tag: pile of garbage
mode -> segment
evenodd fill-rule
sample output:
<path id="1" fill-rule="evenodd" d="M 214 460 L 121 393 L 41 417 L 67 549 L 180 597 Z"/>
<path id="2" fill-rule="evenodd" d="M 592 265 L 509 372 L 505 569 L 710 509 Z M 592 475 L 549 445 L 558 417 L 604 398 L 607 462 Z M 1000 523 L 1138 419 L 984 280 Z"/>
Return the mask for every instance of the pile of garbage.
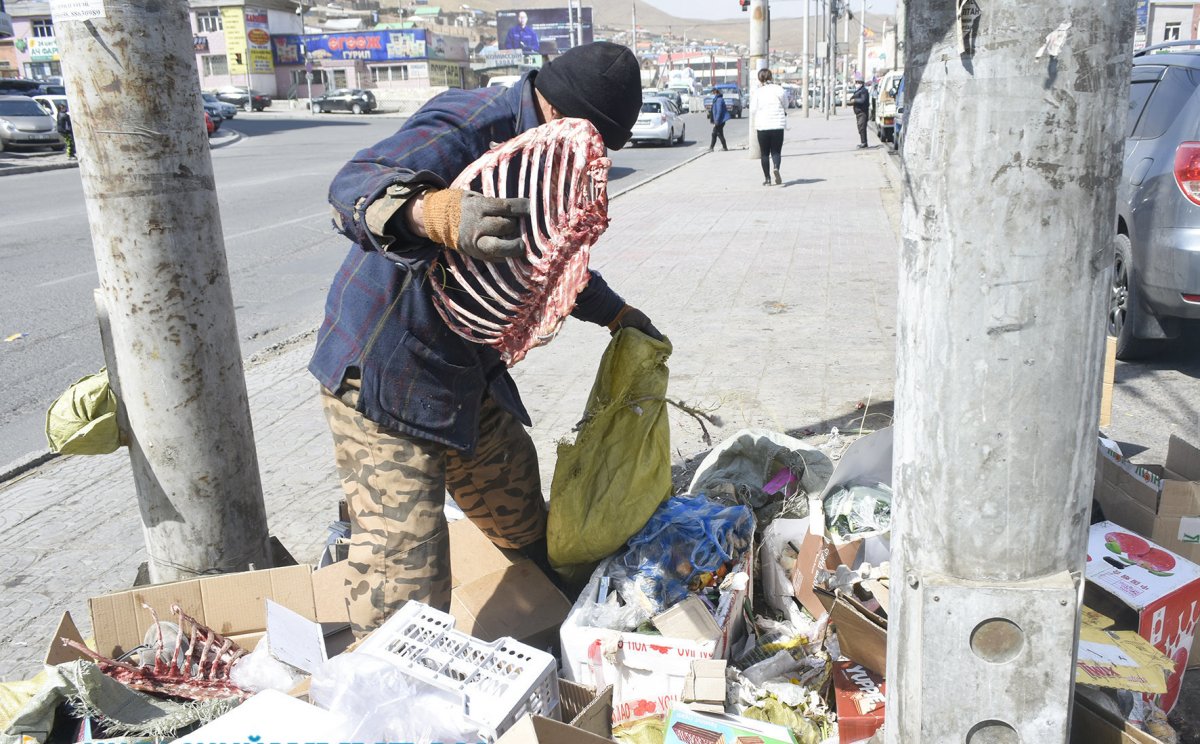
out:
<path id="1" fill-rule="evenodd" d="M 528 559 L 495 548 L 466 520 L 450 526 L 454 554 L 453 605 L 448 613 L 411 601 L 364 641 L 351 644 L 346 630 L 344 561 L 338 561 L 345 525 L 335 523 L 323 568 L 297 566 L 148 587 L 91 600 L 93 641 L 85 645 L 65 616 L 44 672 L 32 681 L 5 685 L 0 698 L 2 743 L 116 737 L 160 741 L 307 741 L 618 742 L 644 744 L 749 741 L 780 744 L 881 743 L 885 717 L 890 568 L 892 433 L 888 428 L 849 441 L 835 432 L 819 448 L 775 431 L 740 430 L 706 454 L 687 485 L 666 493 L 626 494 L 624 511 L 607 511 L 601 534 L 560 564 L 582 587 L 572 603 Z M 1078 654 L 1074 731 L 1080 740 L 1177 741 L 1165 718 L 1177 697 L 1199 614 L 1200 566 L 1111 521 L 1091 526 Z M 1102 443 L 1097 498 L 1115 508 L 1112 493 L 1154 487 L 1162 500 L 1200 492 L 1200 482 L 1148 476 Z M 583 499 L 637 482 L 662 488 L 661 460 L 621 471 L 595 469 L 605 488 L 568 478 Z"/>

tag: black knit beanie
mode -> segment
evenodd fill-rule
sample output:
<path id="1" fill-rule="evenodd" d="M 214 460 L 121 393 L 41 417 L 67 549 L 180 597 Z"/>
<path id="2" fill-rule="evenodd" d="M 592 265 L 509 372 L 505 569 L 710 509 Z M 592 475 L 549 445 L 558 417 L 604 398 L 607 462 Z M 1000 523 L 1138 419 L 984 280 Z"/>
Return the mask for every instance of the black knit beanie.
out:
<path id="1" fill-rule="evenodd" d="M 609 149 L 618 150 L 629 140 L 632 128 L 640 112 L 642 102 L 639 64 L 633 53 L 626 47 L 607 42 L 595 42 L 570 49 L 555 60 L 546 62 L 534 79 L 535 89 L 564 116 L 587 119 L 596 127 Z"/>

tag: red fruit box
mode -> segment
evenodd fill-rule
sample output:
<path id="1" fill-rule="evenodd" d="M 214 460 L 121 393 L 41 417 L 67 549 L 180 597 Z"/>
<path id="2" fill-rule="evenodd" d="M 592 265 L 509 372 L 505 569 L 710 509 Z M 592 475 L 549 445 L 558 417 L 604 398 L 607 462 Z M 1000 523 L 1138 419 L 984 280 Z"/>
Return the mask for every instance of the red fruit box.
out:
<path id="1" fill-rule="evenodd" d="M 842 660 L 835 663 L 833 674 L 839 737 L 839 744 L 854 744 L 868 740 L 883 726 L 885 718 L 885 684 L 881 677 L 855 662 Z"/>
<path id="2" fill-rule="evenodd" d="M 1175 705 L 1191 649 L 1197 622 L 1200 617 L 1200 566 L 1112 522 L 1094 524 L 1090 529 L 1086 570 L 1085 604 L 1116 621 L 1114 629 L 1133 629 L 1175 662 L 1175 669 L 1168 681 L 1166 694 L 1146 697 L 1168 713 Z"/>

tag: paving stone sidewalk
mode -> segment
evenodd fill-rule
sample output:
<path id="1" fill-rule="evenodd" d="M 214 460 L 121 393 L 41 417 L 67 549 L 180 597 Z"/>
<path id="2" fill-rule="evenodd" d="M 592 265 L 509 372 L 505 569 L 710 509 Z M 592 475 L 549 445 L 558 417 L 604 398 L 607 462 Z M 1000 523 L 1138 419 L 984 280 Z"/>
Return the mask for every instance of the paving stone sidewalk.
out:
<path id="1" fill-rule="evenodd" d="M 866 412 L 868 429 L 889 423 L 893 382 L 898 193 L 894 167 L 881 149 L 857 150 L 852 116 L 823 119 L 793 115 L 784 146 L 783 186 L 762 187 L 759 166 L 744 149 L 708 154 L 612 200 L 612 226 L 593 252 L 593 264 L 628 301 L 644 310 L 673 342 L 670 396 L 714 411 L 724 422 L 711 430 L 716 441 L 747 425 L 815 436 Z M 62 458 L 0 485 L 0 561 L 4 590 L 0 610 L 0 680 L 14 680 L 35 674 L 61 612 L 69 610 L 86 636 L 90 631 L 86 598 L 130 587 L 146 552 L 127 457 L 123 450 L 110 456 Z M 316 397 L 316 384 L 305 370 L 312 342 L 311 336 L 247 366 L 247 380 L 270 528 L 299 561 L 316 560 L 341 493 L 333 470 L 331 442 Z M 568 437 L 579 418 L 609 334 L 599 327 L 569 320 L 558 340 L 532 354 L 513 371 L 535 423 L 545 489 L 548 493 L 557 441 Z M 679 462 L 706 449 L 698 426 L 690 417 L 672 412 L 672 448 Z"/>

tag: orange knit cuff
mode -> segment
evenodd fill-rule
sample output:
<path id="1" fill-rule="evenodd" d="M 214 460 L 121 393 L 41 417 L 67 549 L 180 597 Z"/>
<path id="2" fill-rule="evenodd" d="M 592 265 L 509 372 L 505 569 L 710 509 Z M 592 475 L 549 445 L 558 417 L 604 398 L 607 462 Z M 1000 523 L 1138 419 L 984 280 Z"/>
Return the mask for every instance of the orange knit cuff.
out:
<path id="1" fill-rule="evenodd" d="M 424 225 L 431 241 L 457 250 L 461 213 L 462 190 L 457 189 L 444 189 L 426 192 L 422 203 Z"/>

